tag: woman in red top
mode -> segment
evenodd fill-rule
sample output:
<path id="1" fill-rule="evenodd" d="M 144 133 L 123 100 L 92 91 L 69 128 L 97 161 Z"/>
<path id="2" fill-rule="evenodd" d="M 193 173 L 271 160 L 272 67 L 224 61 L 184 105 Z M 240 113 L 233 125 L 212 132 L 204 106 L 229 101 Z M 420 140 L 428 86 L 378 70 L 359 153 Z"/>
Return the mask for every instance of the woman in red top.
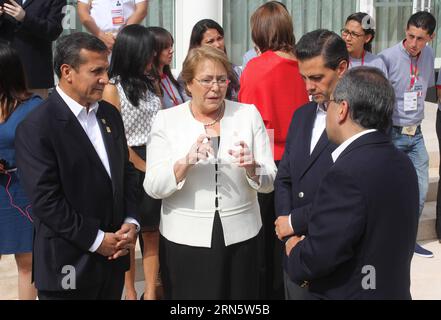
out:
<path id="1" fill-rule="evenodd" d="M 251 18 L 252 39 L 261 54 L 248 63 L 241 77 L 238 101 L 245 103 L 254 104 L 259 111 L 264 121 L 266 128 L 274 130 L 274 157 L 277 166 L 283 155 L 288 130 L 292 117 L 296 109 L 309 102 L 305 84 L 299 72 L 298 65 L 294 52 L 295 39 L 293 29 L 293 22 L 286 8 L 280 2 L 272 1 L 264 4 L 258 8 Z M 283 299 L 282 263 L 283 245 L 277 238 L 274 231 L 275 210 L 274 205 L 274 193 L 268 194 L 259 194 L 259 203 L 262 216 L 264 235 L 264 279 L 265 287 L 261 289 L 263 299 Z"/>
<path id="2" fill-rule="evenodd" d="M 293 29 L 293 22 L 285 7 L 280 2 L 272 1 L 265 4 L 258 8 L 251 18 L 252 38 L 261 54 L 249 62 L 242 75 L 240 81 L 239 102 L 254 104 L 260 112 L 267 129 L 274 129 L 274 159 L 277 161 L 281 160 L 284 150 L 286 137 L 293 113 L 298 108 L 309 101 L 304 81 L 299 73 L 297 61 L 294 52 L 295 39 Z"/>

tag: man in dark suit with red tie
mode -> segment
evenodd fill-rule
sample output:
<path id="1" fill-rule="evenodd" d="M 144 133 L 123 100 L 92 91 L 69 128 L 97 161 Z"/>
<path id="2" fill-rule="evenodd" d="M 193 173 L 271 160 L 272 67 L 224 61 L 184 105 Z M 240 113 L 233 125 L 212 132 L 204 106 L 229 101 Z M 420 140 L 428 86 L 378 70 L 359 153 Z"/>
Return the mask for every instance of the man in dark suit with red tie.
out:
<path id="1" fill-rule="evenodd" d="M 48 89 L 54 87 L 54 80 L 52 64 L 52 42 L 58 38 L 62 31 L 63 7 L 66 6 L 66 0 L 0 0 L 0 39 L 7 41 L 12 47 L 16 49 L 23 63 L 27 80 L 28 89 L 46 98 Z"/>
<path id="2" fill-rule="evenodd" d="M 308 233 L 306 237 L 293 236 L 286 243 L 286 252 L 288 256 L 288 272 L 291 279 L 298 284 L 305 283 L 309 288 L 309 293 L 318 299 L 410 299 L 410 269 L 416 238 L 418 218 L 415 214 L 419 205 L 417 174 L 409 158 L 395 147 L 386 131 L 390 128 L 395 101 L 394 89 L 380 70 L 370 67 L 357 67 L 348 71 L 336 86 L 327 109 L 326 130 L 329 140 L 339 146 L 332 152 L 333 165 L 323 179 L 313 202 L 308 223 Z"/>
<path id="3" fill-rule="evenodd" d="M 128 251 L 133 245 L 139 225 L 137 221 L 137 175 L 128 158 L 128 150 L 122 120 L 117 110 L 108 103 L 100 101 L 104 87 L 107 83 L 108 55 L 107 47 L 100 39 L 85 33 L 76 33 L 59 39 L 55 53 L 55 70 L 60 80 L 59 85 L 46 101 L 23 121 L 17 129 L 16 140 L 17 163 L 24 187 L 31 200 L 35 226 L 33 273 L 35 283 L 40 299 L 121 299 L 124 280 L 124 274 L 129 266 Z"/>

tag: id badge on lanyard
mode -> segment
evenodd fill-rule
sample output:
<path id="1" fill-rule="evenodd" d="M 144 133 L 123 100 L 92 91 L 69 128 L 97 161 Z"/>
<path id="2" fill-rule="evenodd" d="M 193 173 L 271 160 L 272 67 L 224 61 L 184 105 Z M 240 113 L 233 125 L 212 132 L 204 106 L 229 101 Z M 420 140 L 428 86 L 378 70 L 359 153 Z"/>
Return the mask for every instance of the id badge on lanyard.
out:
<path id="1" fill-rule="evenodd" d="M 415 70 L 413 67 L 413 63 L 411 61 L 411 73 L 410 77 L 411 77 L 410 85 L 408 89 L 404 94 L 404 111 L 407 112 L 413 111 L 417 111 L 418 107 L 418 99 L 422 96 L 423 90 L 423 85 L 419 82 L 418 77 L 418 61 L 419 55 L 416 62 Z"/>
<path id="2" fill-rule="evenodd" d="M 115 27 L 116 26 L 124 25 L 125 23 L 123 5 L 123 1 L 121 0 L 116 0 L 114 1 L 113 2 L 111 11 L 112 23 Z"/>

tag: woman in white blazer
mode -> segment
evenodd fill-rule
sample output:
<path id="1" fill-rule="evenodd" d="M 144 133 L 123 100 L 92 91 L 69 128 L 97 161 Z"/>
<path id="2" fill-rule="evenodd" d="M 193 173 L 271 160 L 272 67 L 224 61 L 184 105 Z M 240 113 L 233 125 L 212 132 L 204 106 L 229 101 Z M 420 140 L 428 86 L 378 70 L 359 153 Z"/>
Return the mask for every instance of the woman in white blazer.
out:
<path id="1" fill-rule="evenodd" d="M 160 259 L 165 299 L 254 299 L 259 297 L 261 229 L 262 225 L 257 197 L 257 192 L 267 193 L 272 191 L 276 171 L 269 138 L 259 113 L 254 106 L 224 100 L 232 69 L 223 51 L 206 46 L 190 50 L 183 66 L 182 77 L 191 100 L 174 108 L 159 111 L 148 138 L 146 163 L 147 169 L 144 184 L 145 191 L 154 198 L 163 199 L 160 226 Z"/>

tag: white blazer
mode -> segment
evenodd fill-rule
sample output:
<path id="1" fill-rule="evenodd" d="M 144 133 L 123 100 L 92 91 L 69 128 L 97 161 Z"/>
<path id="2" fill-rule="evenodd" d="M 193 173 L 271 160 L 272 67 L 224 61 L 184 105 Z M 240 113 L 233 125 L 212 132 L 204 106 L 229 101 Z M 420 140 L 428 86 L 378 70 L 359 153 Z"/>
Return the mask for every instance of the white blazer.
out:
<path id="1" fill-rule="evenodd" d="M 259 206 L 256 192 L 267 193 L 273 191 L 273 184 L 277 170 L 274 161 L 270 141 L 262 119 L 254 105 L 247 105 L 225 100 L 225 111 L 220 123 L 220 142 L 218 154 L 218 207 L 215 206 L 216 188 L 214 160 L 199 161 L 189 170 L 185 179 L 177 185 L 174 173 L 174 163 L 185 156 L 200 135 L 205 133 L 204 125 L 192 116 L 188 102 L 172 108 L 159 111 L 154 122 L 147 143 L 146 172 L 143 189 L 153 198 L 163 199 L 161 213 L 160 232 L 167 240 L 180 244 L 201 247 L 211 247 L 212 234 L 215 211 L 218 210 L 222 224 L 226 246 L 247 240 L 257 235 L 262 225 Z M 227 153 L 239 139 L 245 141 L 254 155 L 255 160 L 261 167 L 260 181 L 257 183 L 247 177 L 245 170 L 232 163 L 232 157 Z"/>

